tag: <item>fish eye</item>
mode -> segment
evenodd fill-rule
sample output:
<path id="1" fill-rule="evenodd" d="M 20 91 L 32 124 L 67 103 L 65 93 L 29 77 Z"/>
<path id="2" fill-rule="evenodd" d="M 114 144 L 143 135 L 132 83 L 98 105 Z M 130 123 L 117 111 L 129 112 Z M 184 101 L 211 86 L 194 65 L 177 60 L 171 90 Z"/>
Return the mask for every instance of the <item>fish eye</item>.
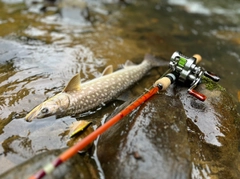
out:
<path id="1" fill-rule="evenodd" d="M 46 108 L 42 108 L 41 110 L 42 111 L 40 112 L 44 114 L 49 112 L 49 109 L 45 107 Z"/>

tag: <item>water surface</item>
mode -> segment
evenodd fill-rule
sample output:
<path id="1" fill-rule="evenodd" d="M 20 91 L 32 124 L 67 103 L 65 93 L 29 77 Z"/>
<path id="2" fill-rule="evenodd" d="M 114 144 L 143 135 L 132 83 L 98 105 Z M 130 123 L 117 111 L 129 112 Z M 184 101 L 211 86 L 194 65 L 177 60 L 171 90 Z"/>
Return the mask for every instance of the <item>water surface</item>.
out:
<path id="1" fill-rule="evenodd" d="M 25 122 L 23 118 L 28 111 L 44 100 L 61 91 L 72 76 L 80 72 L 82 82 L 99 76 L 106 65 L 112 64 L 116 70 L 129 59 L 136 63 L 140 63 L 145 53 L 149 53 L 169 59 L 173 52 L 177 50 L 181 51 L 188 56 L 199 52 L 203 57 L 202 66 L 220 76 L 222 84 L 238 103 L 237 94 L 240 88 L 239 80 L 240 76 L 239 71 L 240 66 L 239 51 L 240 36 L 239 27 L 239 4 L 236 0 L 224 1 L 171 0 L 159 1 L 130 1 L 126 4 L 110 0 L 96 2 L 91 0 L 87 1 L 87 5 L 66 3 L 60 4 L 18 0 L 7 1 L 1 0 L 0 5 L 0 51 L 0 135 L 1 144 L 0 149 L 0 173 L 22 162 L 40 152 L 65 147 L 67 138 L 65 133 L 71 123 L 75 121 L 75 118 L 65 117 L 57 120 L 53 117 L 30 123 Z M 144 88 L 150 87 L 148 83 L 143 81 L 138 83 L 140 94 Z M 155 72 L 154 78 L 162 75 Z M 167 70 L 163 68 L 158 73 Z M 98 117 L 100 121 L 105 117 Z"/>

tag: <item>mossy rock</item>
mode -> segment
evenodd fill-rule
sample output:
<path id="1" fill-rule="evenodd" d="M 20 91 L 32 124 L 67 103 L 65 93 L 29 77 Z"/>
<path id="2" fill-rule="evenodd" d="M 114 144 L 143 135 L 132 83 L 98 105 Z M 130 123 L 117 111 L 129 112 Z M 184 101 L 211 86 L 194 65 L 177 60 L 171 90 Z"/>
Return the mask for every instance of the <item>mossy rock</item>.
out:
<path id="1" fill-rule="evenodd" d="M 203 82 L 201 83 L 205 85 L 205 88 L 211 91 L 216 90 L 222 91 L 226 91 L 226 89 L 222 87 L 222 86 L 208 78 L 204 76 L 203 77 L 201 82 Z"/>

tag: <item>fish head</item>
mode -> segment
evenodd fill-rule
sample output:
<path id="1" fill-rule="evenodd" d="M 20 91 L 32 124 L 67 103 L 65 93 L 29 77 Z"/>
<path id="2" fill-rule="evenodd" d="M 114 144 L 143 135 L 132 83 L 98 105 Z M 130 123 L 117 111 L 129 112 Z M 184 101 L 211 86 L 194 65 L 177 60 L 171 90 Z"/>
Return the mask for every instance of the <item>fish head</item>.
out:
<path id="1" fill-rule="evenodd" d="M 55 97 L 50 98 L 44 102 L 37 106 L 30 112 L 26 115 L 25 119 L 29 122 L 33 120 L 34 119 L 39 119 L 54 115 L 60 115 L 64 113 L 67 109 L 70 103 L 68 95 L 64 93 L 58 93 L 60 94 L 53 96 Z"/>

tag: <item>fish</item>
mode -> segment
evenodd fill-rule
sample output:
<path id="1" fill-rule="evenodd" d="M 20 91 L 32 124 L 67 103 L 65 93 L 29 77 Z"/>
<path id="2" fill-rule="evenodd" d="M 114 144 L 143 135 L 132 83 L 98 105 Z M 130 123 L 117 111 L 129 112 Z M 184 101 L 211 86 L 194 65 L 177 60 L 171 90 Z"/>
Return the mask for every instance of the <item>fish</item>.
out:
<path id="1" fill-rule="evenodd" d="M 148 71 L 154 67 L 166 66 L 167 63 L 163 60 L 158 59 L 149 54 L 146 54 L 142 63 L 137 65 L 128 60 L 125 64 L 124 68 L 113 72 L 113 68 L 112 65 L 107 66 L 103 72 L 101 77 L 99 77 L 81 84 L 80 75 L 79 73 L 74 76 L 69 82 L 65 88 L 61 92 L 50 98 L 45 101 L 37 106 L 25 116 L 25 120 L 29 122 L 35 119 L 39 119 L 54 115 L 63 117 L 63 116 L 80 114 L 98 107 L 100 105 L 115 99 L 125 90 L 143 77 Z"/>

